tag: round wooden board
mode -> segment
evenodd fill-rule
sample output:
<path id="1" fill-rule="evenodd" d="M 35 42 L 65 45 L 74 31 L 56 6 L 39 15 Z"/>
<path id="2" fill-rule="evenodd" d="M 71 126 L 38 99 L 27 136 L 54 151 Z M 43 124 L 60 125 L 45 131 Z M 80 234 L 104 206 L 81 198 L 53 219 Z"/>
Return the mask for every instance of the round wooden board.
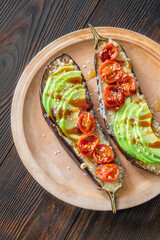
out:
<path id="1" fill-rule="evenodd" d="M 40 105 L 39 90 L 39 85 L 41 77 L 45 67 L 53 58 L 62 53 L 67 53 L 75 60 L 80 67 L 86 78 L 89 70 L 94 68 L 94 41 L 90 29 L 83 29 L 64 36 L 54 41 L 37 54 L 24 71 L 18 83 L 13 99 L 11 115 L 11 124 L 14 141 L 21 160 L 32 175 L 46 190 L 58 198 L 66 202 L 79 207 L 96 210 L 111 210 L 110 200 L 99 190 L 94 182 L 86 175 L 82 171 L 74 162 L 65 151 L 43 118 Z M 101 36 L 113 38 L 120 43 L 127 53 L 131 60 L 134 71 L 149 104 L 151 106 L 159 96 L 160 82 L 160 46 L 153 41 L 137 33 L 122 29 L 107 27 L 96 28 Z M 132 166 L 130 162 L 125 159 L 115 146 L 115 150 L 125 170 L 125 176 L 123 188 L 118 191 L 117 198 L 117 209 L 123 209 L 135 206 L 145 202 L 156 196 L 160 193 L 160 177 Z M 98 107 L 98 97 L 96 91 L 96 77 L 87 82 L 89 89 L 92 94 L 92 99 L 95 104 L 95 111 Z M 156 113 L 156 116 L 160 119 L 160 114 Z M 55 152 L 59 150 L 61 152 L 56 155 Z"/>

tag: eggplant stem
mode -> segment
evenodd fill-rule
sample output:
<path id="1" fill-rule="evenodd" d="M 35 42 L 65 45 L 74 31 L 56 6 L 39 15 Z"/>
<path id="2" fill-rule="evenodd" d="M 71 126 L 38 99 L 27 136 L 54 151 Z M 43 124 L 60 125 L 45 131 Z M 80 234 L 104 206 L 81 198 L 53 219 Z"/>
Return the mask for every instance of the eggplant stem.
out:
<path id="1" fill-rule="evenodd" d="M 114 192 L 104 191 L 107 195 L 109 195 L 110 200 L 111 202 L 112 212 L 115 213 L 116 213 L 117 209 L 116 208 L 116 194 Z"/>
<path id="2" fill-rule="evenodd" d="M 94 46 L 96 50 L 98 42 L 102 40 L 106 40 L 106 38 L 101 37 L 97 32 L 94 27 L 90 24 L 88 24 L 91 30 L 95 40 L 95 46 Z"/>

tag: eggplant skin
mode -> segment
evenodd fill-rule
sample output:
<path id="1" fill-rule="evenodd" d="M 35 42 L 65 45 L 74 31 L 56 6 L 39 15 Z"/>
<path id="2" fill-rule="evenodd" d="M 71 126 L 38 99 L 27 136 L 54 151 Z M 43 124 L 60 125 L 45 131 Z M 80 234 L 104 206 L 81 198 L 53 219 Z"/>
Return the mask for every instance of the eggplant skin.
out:
<path id="1" fill-rule="evenodd" d="M 79 67 L 76 63 L 69 55 L 65 54 L 61 54 L 55 58 L 46 66 L 40 82 L 40 103 L 42 111 L 43 116 L 52 131 L 53 131 L 61 145 L 63 146 L 66 151 L 78 166 L 80 167 L 80 166 L 83 162 L 81 158 L 77 155 L 73 149 L 66 140 L 67 138 L 59 127 L 56 123 L 55 119 L 51 119 L 51 118 L 46 112 L 43 105 L 42 100 L 42 96 L 45 83 L 44 81 L 46 74 L 47 71 L 51 63 L 52 64 L 57 58 L 61 59 L 66 56 L 67 57 L 71 60 L 72 60 L 74 65 L 76 66 L 77 70 L 81 71 Z M 103 135 L 104 139 L 108 142 L 108 140 L 101 126 L 100 125 L 96 115 L 92 108 L 93 108 L 93 105 L 91 101 L 90 95 L 88 89 L 85 78 L 84 77 L 82 73 L 82 85 L 83 83 L 85 90 L 86 88 L 86 98 L 88 102 L 89 104 L 90 102 L 90 109 L 92 110 L 92 114 L 93 114 L 96 120 L 98 127 Z M 114 160 L 116 161 L 121 173 L 119 177 L 119 185 L 122 185 L 118 188 L 122 187 L 123 180 L 124 176 L 124 172 L 122 167 L 113 149 L 114 154 L 115 156 Z M 84 168 L 86 169 L 82 169 L 83 172 L 88 174 L 90 177 L 96 184 L 101 190 L 102 188 L 102 187 L 92 174 L 88 169 L 89 168 Z M 118 189 L 115 190 L 115 191 L 116 192 Z M 109 191 L 110 190 L 106 191 L 109 192 Z"/>
<path id="2" fill-rule="evenodd" d="M 45 119 L 51 130 L 53 131 L 61 145 L 62 145 L 71 158 L 74 159 L 75 163 L 80 167 L 80 166 L 83 162 L 77 155 L 73 150 L 71 146 L 68 143 L 63 136 L 64 136 L 63 132 L 60 129 L 52 120 L 48 114 L 46 113 L 42 103 L 42 99 L 41 101 L 41 105 L 43 116 Z M 85 173 L 87 173 L 90 177 L 98 186 L 99 187 L 101 188 L 100 184 L 98 183 L 90 172 L 87 168 L 83 169 L 80 169 Z"/>
<path id="3" fill-rule="evenodd" d="M 52 131 L 53 131 L 61 145 L 65 148 L 66 151 L 79 167 L 83 162 L 79 156 L 74 152 L 72 148 L 65 139 L 65 135 L 64 134 L 54 120 L 55 119 L 51 119 L 51 118 L 46 112 L 43 105 L 42 100 L 42 96 L 44 87 L 44 83 L 43 80 L 49 65 L 57 59 L 62 57 L 65 56 L 69 57 L 73 61 L 74 65 L 76 65 L 78 70 L 80 70 L 79 66 L 75 63 L 75 62 L 69 55 L 65 54 L 61 54 L 55 58 L 49 63 L 46 66 L 40 82 L 40 103 L 42 111 L 43 116 Z M 82 75 L 82 82 L 86 90 L 86 94 L 87 100 L 91 102 L 90 96 L 88 90 L 83 74 Z M 85 173 L 87 173 L 94 182 L 101 188 L 100 184 L 98 183 L 90 172 L 87 168 L 83 169 L 80 169 Z M 92 106 L 93 108 L 93 103 Z"/>
<path id="4" fill-rule="evenodd" d="M 106 107 L 103 100 L 102 95 L 102 91 L 100 79 L 98 72 L 97 65 L 97 57 L 98 53 L 97 52 L 97 48 L 96 51 L 94 59 L 95 68 L 97 81 L 98 94 L 99 98 L 101 114 L 103 119 L 105 123 L 106 129 L 108 134 L 116 145 L 121 152 L 126 158 L 128 160 L 135 166 L 148 172 L 153 173 L 157 175 L 159 175 L 160 173 L 154 172 L 148 168 L 146 170 L 145 164 L 141 161 L 135 158 L 130 155 L 124 150 L 122 148 L 119 144 L 114 134 L 111 133 L 110 130 L 108 123 L 105 117 L 106 113 Z M 135 76 L 135 75 L 131 66 L 132 75 L 133 74 L 136 81 L 137 87 L 138 85 L 138 90 L 140 94 L 143 94 L 139 86 L 139 83 Z M 126 54 L 127 58 L 129 59 L 124 49 L 120 46 L 125 54 Z"/>

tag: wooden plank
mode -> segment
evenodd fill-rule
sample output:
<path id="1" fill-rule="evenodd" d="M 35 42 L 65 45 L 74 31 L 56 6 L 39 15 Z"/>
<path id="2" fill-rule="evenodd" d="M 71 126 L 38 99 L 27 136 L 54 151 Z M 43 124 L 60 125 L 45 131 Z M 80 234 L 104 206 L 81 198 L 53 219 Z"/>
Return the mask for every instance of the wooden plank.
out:
<path id="1" fill-rule="evenodd" d="M 52 236 L 56 239 L 63 239 L 69 230 L 73 223 L 80 209 L 62 202 L 52 196 L 43 189 L 32 177 L 25 168 L 18 156 L 14 146 L 8 155 L 6 161 L 3 163 L 3 167 L 1 171 L 0 178 L 1 185 L 0 192 L 1 220 L 1 225 L 0 227 L 2 232 L 1 239 L 43 239 L 46 237 Z"/>
<path id="2" fill-rule="evenodd" d="M 145 24 L 148 18 L 150 17 L 150 24 L 155 22 L 156 20 L 158 25 L 160 16 L 159 15 L 160 4 L 158 0 L 149 0 L 151 1 L 146 0 L 142 1 L 140 0 L 134 1 L 130 0 L 120 1 L 116 1 L 108 0 L 110 1 L 101 0 L 96 9 L 89 20 L 89 24 L 90 23 L 94 26 L 111 26 L 124 28 L 139 32 L 141 32 L 144 34 L 148 33 L 147 32 L 147 28 L 145 32 L 141 30 L 142 28 Z M 150 29 L 154 29 L 153 25 L 150 25 Z M 157 30 L 159 30 L 158 27 Z M 86 26 L 87 28 L 87 23 Z"/>
<path id="3" fill-rule="evenodd" d="M 160 13 L 159 15 L 160 11 L 160 1 L 158 1 L 158 6 L 156 3 L 156 6 L 154 10 L 154 11 L 151 12 L 147 18 L 145 18 L 145 21 L 141 30 L 140 29 L 140 33 L 144 34 L 157 42 L 160 43 Z"/>
<path id="4" fill-rule="evenodd" d="M 46 45 L 58 37 L 68 32 L 77 29 L 77 26 L 84 25 L 98 2 L 86 1 L 77 2 L 67 1 L 22 1 L 18 4 L 14 1 L 4 1 L 1 6 L 3 11 L 2 18 L 3 28 L 1 28 L 0 45 L 1 50 L 0 65 L 0 75 L 2 86 L 0 90 L 0 106 L 2 134 L 2 142 L 1 163 L 3 162 L 1 173 L 1 199 L 2 239 L 40 239 L 51 236 L 56 239 L 63 239 L 69 230 L 80 209 L 64 203 L 51 196 L 35 181 L 27 171 L 21 162 L 14 147 L 10 127 L 10 110 L 13 93 L 18 80 L 25 67 L 34 56 L 40 50 Z M 77 21 L 71 21 L 72 14 Z M 55 20 L 53 22 L 53 15 Z"/>
<path id="5" fill-rule="evenodd" d="M 1 81 L 0 98 L 0 112 L 2 117 L 1 122 L 2 123 L 1 128 L 3 129 L 2 144 L 2 150 L 0 158 L 0 164 L 4 161 L 5 157 L 13 143 L 10 125 L 10 112 L 12 97 L 18 80 L 24 69 L 32 58 L 44 47 L 52 41 L 61 36 L 67 33 L 83 27 L 100 0 L 90 1 L 92 0 L 84 1 L 50 1 L 38 0 L 28 1 L 24 0 L 19 2 L 11 1 L 6 1 L 2 2 L 2 8 L 3 12 L 1 21 L 2 27 L 0 30 L 0 50 L 1 54 L 0 61 L 0 77 Z"/>
<path id="6" fill-rule="evenodd" d="M 114 239 L 119 240 L 123 239 L 127 240 L 134 239 L 144 239 L 148 240 L 153 239 L 158 240 L 160 232 L 159 227 L 158 219 L 160 218 L 160 214 L 158 210 L 160 207 L 160 197 L 157 197 L 152 200 L 144 204 L 137 207 L 124 210 L 118 211 L 116 215 L 110 212 L 102 212 L 85 210 L 83 209 L 80 213 L 77 219 L 66 238 L 68 240 L 72 240 L 76 239 L 80 240 L 97 239 L 101 240 L 103 239 L 112 240 Z"/>

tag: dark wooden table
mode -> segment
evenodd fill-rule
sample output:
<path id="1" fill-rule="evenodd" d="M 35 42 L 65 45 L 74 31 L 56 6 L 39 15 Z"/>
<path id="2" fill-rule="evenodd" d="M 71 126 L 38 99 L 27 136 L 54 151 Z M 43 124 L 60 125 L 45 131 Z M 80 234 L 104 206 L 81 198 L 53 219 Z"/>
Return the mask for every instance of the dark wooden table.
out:
<path id="1" fill-rule="evenodd" d="M 116 215 L 111 212 L 103 212 L 81 209 L 62 202 L 47 192 L 37 183 L 26 169 L 20 159 L 15 148 L 11 133 L 10 118 L 10 114 L 12 99 L 16 85 L 24 69 L 34 56 L 45 46 L 59 37 L 75 30 L 88 27 L 87 23 L 91 23 L 95 26 L 111 26 L 129 29 L 143 34 L 160 43 L 160 0 L 56 0 L 1 0 L 0 3 L 0 124 L 0 140 L 1 138 L 0 163 L 0 239 L 4 240 L 7 239 L 73 239 L 83 240 L 90 239 L 96 240 L 103 239 L 135 239 L 156 240 L 160 239 L 160 197 L 158 196 L 148 202 L 136 207 L 130 209 L 118 211 Z"/>

